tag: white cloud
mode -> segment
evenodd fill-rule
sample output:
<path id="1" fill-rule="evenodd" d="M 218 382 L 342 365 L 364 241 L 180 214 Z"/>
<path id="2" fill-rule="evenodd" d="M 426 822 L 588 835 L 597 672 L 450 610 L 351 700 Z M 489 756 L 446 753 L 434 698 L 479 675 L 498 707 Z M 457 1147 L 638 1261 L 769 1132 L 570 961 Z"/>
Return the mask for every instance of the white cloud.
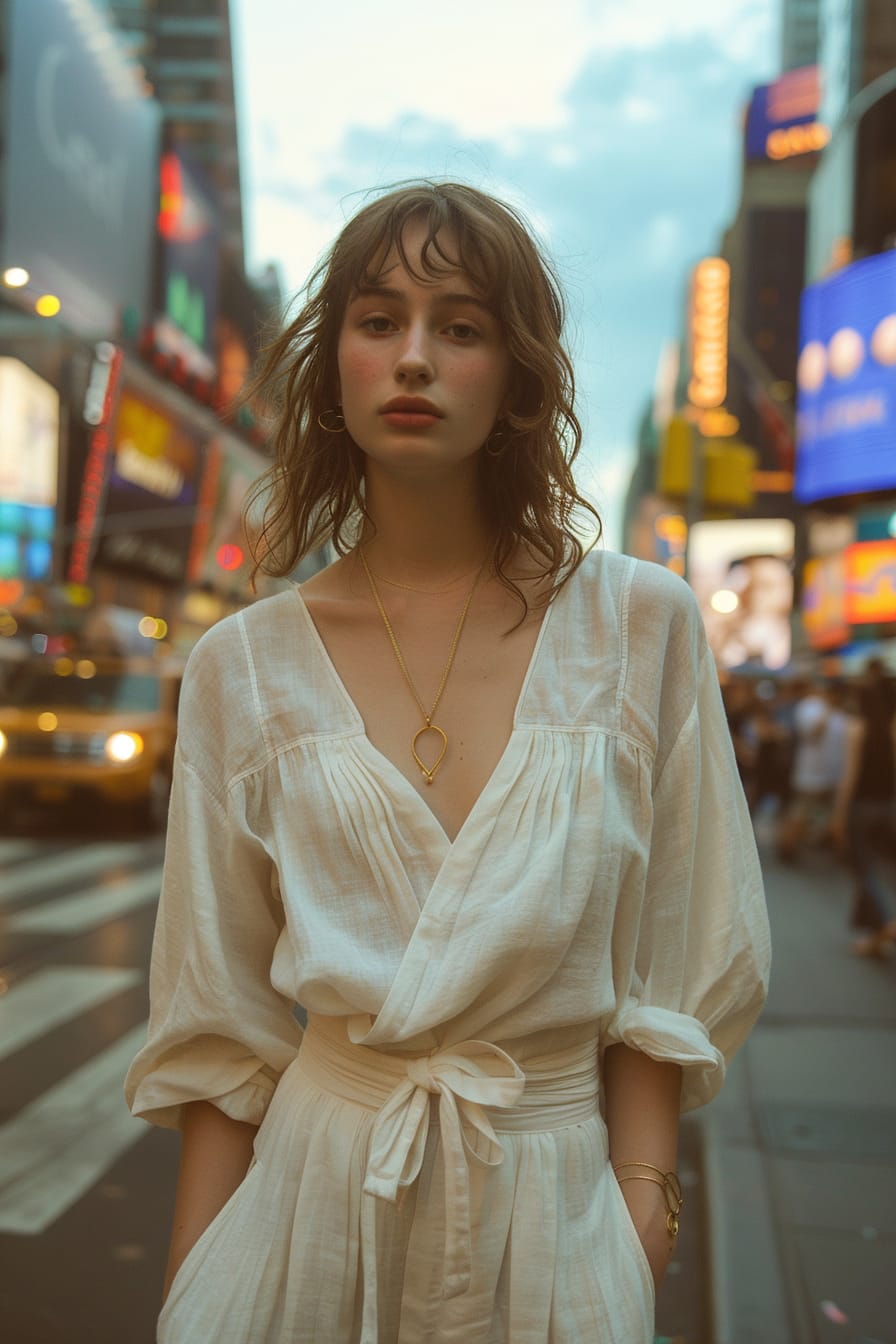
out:
<path id="1" fill-rule="evenodd" d="M 302 178 L 324 171 L 327 152 L 339 144 L 346 126 L 386 127 L 409 109 L 428 119 L 448 120 L 460 138 L 561 125 L 564 117 L 563 94 L 583 59 L 582 41 L 589 28 L 586 0 L 557 0 L 521 11 L 517 0 L 454 0 L 449 9 L 372 4 L 367 0 L 338 0 L 330 4 L 292 5 L 280 0 L 237 0 L 235 15 L 242 82 L 251 107 L 253 125 L 277 126 L 280 166 Z"/>
<path id="2" fill-rule="evenodd" d="M 334 0 L 330 4 L 294 5 L 283 0 L 234 0 L 235 45 L 240 83 L 250 112 L 245 150 L 249 177 L 275 172 L 306 182 L 326 172 L 328 156 L 338 147 L 347 126 L 387 129 L 409 112 L 424 121 L 441 121 L 453 127 L 458 143 L 485 135 L 511 151 L 528 130 L 561 129 L 568 121 L 565 93 L 591 52 L 650 49 L 672 38 L 700 34 L 716 37 L 721 49 L 744 61 L 769 57 L 772 0 L 627 0 L 558 0 L 521 9 L 517 0 L 454 0 L 450 9 L 409 10 L 362 0 Z M 655 117 L 660 111 L 645 89 L 627 99 L 626 116 L 636 120 Z M 406 142 L 414 140 L 413 116 L 402 131 Z M 388 154 L 382 170 L 389 177 Z"/>
<path id="3" fill-rule="evenodd" d="M 698 33 L 713 37 L 726 54 L 747 60 L 767 58 L 770 44 L 775 40 L 778 6 L 773 7 L 763 0 L 660 0 L 589 0 L 588 29 L 596 48 L 605 52 L 623 48 L 646 49 L 671 39 L 685 37 Z"/>

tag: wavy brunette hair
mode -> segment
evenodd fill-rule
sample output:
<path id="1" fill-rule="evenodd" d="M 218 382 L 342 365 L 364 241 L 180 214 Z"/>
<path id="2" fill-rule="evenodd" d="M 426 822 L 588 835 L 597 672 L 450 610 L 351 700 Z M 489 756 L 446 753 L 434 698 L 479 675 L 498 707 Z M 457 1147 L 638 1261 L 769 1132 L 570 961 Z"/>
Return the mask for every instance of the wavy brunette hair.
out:
<path id="1" fill-rule="evenodd" d="M 505 567 L 521 542 L 537 556 L 554 596 L 584 558 L 577 512 L 590 513 L 600 535 L 600 516 L 576 489 L 571 468 L 583 436 L 574 408 L 574 372 L 561 340 L 565 313 L 560 282 L 515 209 L 467 185 L 423 180 L 400 186 L 367 204 L 350 220 L 308 281 L 301 311 L 267 348 L 249 393 L 260 392 L 271 410 L 275 461 L 251 490 L 246 509 L 263 503 L 262 523 L 253 545 L 254 571 L 285 577 L 307 553 L 331 539 L 340 556 L 353 548 L 359 521 L 368 517 L 363 499 L 364 455 L 344 428 L 338 434 L 322 429 L 317 418 L 338 405 L 337 345 L 345 312 L 357 288 L 376 284 L 393 248 L 408 272 L 423 283 L 461 269 L 498 317 L 511 358 L 509 411 L 479 453 L 479 481 L 493 544 L 492 565 L 501 582 L 528 607 L 521 589 L 506 575 Z M 410 220 L 423 220 L 428 231 L 415 272 L 405 251 L 404 230 Z"/>

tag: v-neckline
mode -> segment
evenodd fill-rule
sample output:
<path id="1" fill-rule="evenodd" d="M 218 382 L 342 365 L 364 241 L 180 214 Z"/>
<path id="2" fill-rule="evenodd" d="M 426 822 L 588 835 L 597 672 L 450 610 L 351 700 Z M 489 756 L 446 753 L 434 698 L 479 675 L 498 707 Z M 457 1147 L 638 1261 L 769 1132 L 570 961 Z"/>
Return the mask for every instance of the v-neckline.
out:
<path id="1" fill-rule="evenodd" d="M 313 641 L 336 690 L 342 697 L 354 725 L 351 736 L 361 742 L 364 748 L 380 768 L 384 766 L 395 779 L 399 788 L 410 795 L 436 832 L 449 853 L 457 847 L 505 764 L 520 726 L 520 715 L 533 678 L 554 608 L 565 596 L 567 584 L 556 594 L 544 613 L 526 668 L 514 709 L 510 734 L 498 759 L 453 839 L 449 835 L 435 813 L 397 765 L 370 740 L 363 717 L 348 690 L 329 652 L 298 583 L 293 588 L 311 633 Z"/>

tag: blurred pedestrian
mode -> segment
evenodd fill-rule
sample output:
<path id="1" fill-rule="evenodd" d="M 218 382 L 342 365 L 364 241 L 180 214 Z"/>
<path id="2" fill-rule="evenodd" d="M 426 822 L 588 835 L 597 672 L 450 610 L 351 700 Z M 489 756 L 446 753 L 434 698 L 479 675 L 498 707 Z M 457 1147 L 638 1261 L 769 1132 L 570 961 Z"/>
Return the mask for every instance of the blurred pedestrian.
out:
<path id="1" fill-rule="evenodd" d="M 791 733 L 783 716 L 775 688 L 771 685 L 771 692 L 757 693 L 753 711 L 743 730 L 743 736 L 752 754 L 752 764 L 746 791 L 751 814 L 755 818 L 767 801 L 773 803 L 776 814 L 780 812 L 789 797 L 792 756 Z"/>
<path id="2" fill-rule="evenodd" d="M 872 658 L 866 666 L 864 681 L 859 690 L 858 712 L 849 726 L 846 764 L 837 794 L 834 823 L 835 835 L 845 850 L 856 881 L 851 922 L 867 932 L 852 945 L 859 955 L 884 955 L 896 945 L 896 694 L 880 660 Z"/>
<path id="3" fill-rule="evenodd" d="M 185 676 L 162 898 L 153 955 L 149 1038 L 127 1077 L 133 1111 L 184 1131 L 160 1344 L 416 1344 L 428 1340 L 650 1344 L 655 1291 L 674 1249 L 681 1195 L 674 1171 L 679 1109 L 709 1100 L 764 1001 L 769 935 L 758 860 L 698 609 L 690 589 L 666 569 L 600 551 L 585 555 L 572 524 L 583 504 L 569 469 L 580 442 L 558 285 L 516 213 L 466 186 L 416 183 L 374 200 L 349 222 L 312 282 L 306 304 L 271 351 L 261 379 L 278 394 L 277 460 L 265 483 L 264 566 L 285 577 L 306 552 L 333 536 L 340 558 L 306 582 L 223 620 L 197 644 Z M 308 1010 L 300 1044 L 293 1002 Z"/>
<path id="4" fill-rule="evenodd" d="M 785 862 L 795 862 L 806 845 L 818 845 L 830 839 L 835 795 L 845 765 L 848 719 L 843 704 L 843 696 L 840 688 L 818 681 L 796 703 L 793 719 L 795 737 L 792 760 L 790 801 L 778 824 L 776 845 L 778 857 Z"/>
<path id="5" fill-rule="evenodd" d="M 749 726 L 755 707 L 755 698 L 753 684 L 745 678 L 733 677 L 723 689 L 723 699 L 728 727 L 731 736 L 738 772 L 748 797 L 755 764 L 755 753 L 754 746 L 749 737 Z"/>

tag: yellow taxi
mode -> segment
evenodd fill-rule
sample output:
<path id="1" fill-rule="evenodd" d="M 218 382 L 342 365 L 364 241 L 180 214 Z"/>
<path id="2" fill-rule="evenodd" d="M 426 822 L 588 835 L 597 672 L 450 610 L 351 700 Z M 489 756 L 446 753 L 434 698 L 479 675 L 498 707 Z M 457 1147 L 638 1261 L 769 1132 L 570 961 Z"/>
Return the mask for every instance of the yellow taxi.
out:
<path id="1" fill-rule="evenodd" d="M 17 668 L 0 698 L 0 816 L 7 819 L 29 805 L 65 805 L 91 799 L 122 808 L 145 825 L 158 828 L 165 822 L 171 778 L 181 669 L 159 659 L 67 658 L 30 660 Z"/>

